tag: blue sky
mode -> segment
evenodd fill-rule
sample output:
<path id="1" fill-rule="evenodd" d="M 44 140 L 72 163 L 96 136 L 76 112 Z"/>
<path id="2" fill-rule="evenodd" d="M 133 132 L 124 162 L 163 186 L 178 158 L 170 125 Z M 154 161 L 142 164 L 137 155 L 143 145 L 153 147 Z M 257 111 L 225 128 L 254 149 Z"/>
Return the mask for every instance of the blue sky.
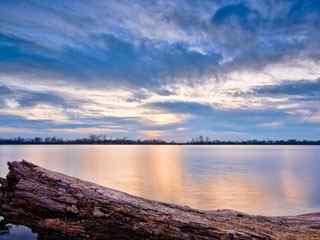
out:
<path id="1" fill-rule="evenodd" d="M 115 137 L 172 139 L 187 140 L 198 135 L 203 135 L 218 139 L 277 139 L 282 138 L 317 139 L 320 135 L 320 0 L 174 0 L 131 1 L 127 0 L 81 0 L 69 1 L 23 0 L 2 0 L 0 4 L 0 133 L 1 137 L 26 136 L 49 136 L 77 137 L 92 134 L 104 134 Z"/>

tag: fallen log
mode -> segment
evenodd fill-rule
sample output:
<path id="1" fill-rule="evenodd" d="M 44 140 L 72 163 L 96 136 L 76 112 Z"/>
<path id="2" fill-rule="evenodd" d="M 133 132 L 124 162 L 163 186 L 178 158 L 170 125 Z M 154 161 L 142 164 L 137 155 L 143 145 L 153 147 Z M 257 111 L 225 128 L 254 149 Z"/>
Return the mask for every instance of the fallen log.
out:
<path id="1" fill-rule="evenodd" d="M 229 210 L 213 211 L 201 211 L 185 207 L 148 200 L 134 196 L 44 169 L 27 162 L 23 161 L 9 163 L 9 173 L 6 179 L 0 179 L 0 215 L 4 216 L 8 222 L 29 226 L 40 235 L 42 239 L 84 239 L 97 240 L 110 239 L 114 240 L 119 239 L 172 239 L 183 240 L 191 239 L 270 240 L 277 239 L 286 240 L 301 239 L 320 240 L 320 214 L 315 214 L 292 217 L 271 217 L 253 216 Z"/>

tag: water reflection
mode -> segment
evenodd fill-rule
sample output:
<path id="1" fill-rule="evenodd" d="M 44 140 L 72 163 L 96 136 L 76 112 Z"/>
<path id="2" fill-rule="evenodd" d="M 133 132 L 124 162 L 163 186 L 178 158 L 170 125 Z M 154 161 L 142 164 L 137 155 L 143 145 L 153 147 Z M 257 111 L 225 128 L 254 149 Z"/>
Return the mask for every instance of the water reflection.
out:
<path id="1" fill-rule="evenodd" d="M 37 234 L 33 233 L 29 228 L 22 226 L 8 225 L 6 229 L 1 230 L 1 227 L 0 230 L 0 240 L 34 240 L 38 239 L 38 238 Z"/>
<path id="2" fill-rule="evenodd" d="M 23 158 L 50 169 L 58 171 L 106 186 L 118 189 L 147 198 L 190 206 L 202 209 L 215 209 L 230 208 L 255 214 L 274 215 L 289 215 L 320 210 L 320 196 L 317 184 L 320 179 L 320 147 L 314 146 L 0 146 L 0 175 L 7 174 L 6 162 Z"/>

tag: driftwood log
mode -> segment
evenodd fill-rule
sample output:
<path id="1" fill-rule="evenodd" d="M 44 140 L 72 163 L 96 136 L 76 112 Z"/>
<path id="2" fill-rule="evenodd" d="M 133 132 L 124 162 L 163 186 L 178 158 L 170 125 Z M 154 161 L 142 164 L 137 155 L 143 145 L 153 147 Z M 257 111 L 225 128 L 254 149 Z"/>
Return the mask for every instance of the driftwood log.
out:
<path id="1" fill-rule="evenodd" d="M 314 239 L 320 240 L 320 214 L 314 214 L 291 217 L 271 217 L 253 216 L 229 210 L 211 211 L 200 211 L 185 207 L 148 200 L 136 197 L 91 183 L 83 181 L 41 168 L 25 161 L 9 163 L 9 173 L 6 179 L 0 179 L 0 215 L 4 216 L 8 222 L 29 226 L 40 235 L 42 239 L 88 239 L 92 240 L 105 239 L 131 239 L 179 239 L 183 240 L 196 239 L 264 240 L 279 239 L 283 240 Z"/>

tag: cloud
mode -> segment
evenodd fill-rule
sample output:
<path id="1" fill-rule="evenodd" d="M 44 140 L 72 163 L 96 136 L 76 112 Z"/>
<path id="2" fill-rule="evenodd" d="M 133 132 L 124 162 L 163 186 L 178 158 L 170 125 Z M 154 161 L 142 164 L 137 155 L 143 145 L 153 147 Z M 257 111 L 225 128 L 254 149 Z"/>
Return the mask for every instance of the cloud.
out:
<path id="1" fill-rule="evenodd" d="M 63 97 L 56 94 L 52 92 L 41 92 L 19 89 L 13 89 L 8 87 L 4 85 L 3 85 L 1 86 L 0 87 L 0 94 L 2 102 L 14 101 L 18 105 L 22 107 L 30 107 L 34 106 L 38 104 L 46 104 L 58 106 L 65 106 L 68 104 L 67 103 Z"/>
<path id="2" fill-rule="evenodd" d="M 315 39 L 319 39 L 317 28 L 319 16 L 318 7 L 318 1 L 302 1 L 298 0 L 294 1 L 249 1 L 234 1 L 219 8 L 214 12 L 211 20 L 212 24 L 210 31 L 212 37 L 216 36 L 218 45 L 226 60 L 232 68 L 259 69 L 266 66 L 271 63 L 280 62 L 289 58 L 305 58 L 318 59 L 319 53 L 317 49 L 318 43 Z M 232 30 L 232 34 L 228 33 Z"/>
<path id="3" fill-rule="evenodd" d="M 220 25 L 224 24 L 229 26 L 232 27 L 238 27 L 253 31 L 257 29 L 259 26 L 261 20 L 260 18 L 261 16 L 259 12 L 253 9 L 250 9 L 246 4 L 240 3 L 236 4 L 233 4 L 222 7 L 218 10 L 217 10 L 212 18 L 212 22 L 215 24 Z"/>
<path id="4" fill-rule="evenodd" d="M 5 86 L 0 86 L 0 93 L 1 97 L 9 95 L 13 93 L 10 89 L 11 88 L 9 88 Z"/>
<path id="5" fill-rule="evenodd" d="M 53 2 L 33 0 L 23 2 L 14 0 L 3 2 L 0 7 L 0 114 L 5 117 L 1 125 L 11 127 L 18 126 L 30 128 L 34 126 L 45 129 L 69 129 L 74 134 L 75 128 L 87 132 L 91 129 L 108 129 L 116 134 L 124 134 L 125 129 L 133 136 L 149 132 L 168 137 L 178 129 L 185 129 L 178 134 L 208 133 L 222 131 L 230 137 L 230 132 L 246 137 L 269 133 L 259 129 L 276 126 L 278 131 L 288 137 L 291 128 L 299 129 L 302 136 L 308 134 L 302 132 L 318 124 L 320 42 L 319 23 L 320 15 L 319 0 L 286 0 L 282 1 L 256 0 L 183 0 L 129 1 L 57 1 Z"/>
<path id="6" fill-rule="evenodd" d="M 315 112 L 310 115 L 306 120 L 306 121 L 311 123 L 320 124 L 320 111 L 316 112 Z"/>
<path id="7" fill-rule="evenodd" d="M 285 96 L 293 96 L 302 97 L 306 99 L 310 99 L 311 98 L 316 100 L 320 100 L 319 98 L 320 96 L 320 80 L 318 79 L 313 81 L 307 80 L 303 80 L 295 82 L 289 81 L 276 85 L 270 85 L 258 87 L 253 91 L 258 94 L 268 95 Z"/>
<path id="8" fill-rule="evenodd" d="M 15 48 L 6 48 L 5 54 L 11 57 L 12 61 L 6 61 L 2 66 L 6 71 L 13 75 L 18 73 L 30 77 L 30 75 L 37 73 L 37 78 L 66 78 L 70 81 L 79 82 L 85 86 L 90 79 L 89 85 L 99 86 L 104 85 L 118 85 L 123 84 L 129 86 L 143 86 L 150 87 L 154 85 L 160 85 L 170 81 L 175 81 L 178 79 L 193 79 L 197 77 L 205 76 L 213 72 L 219 60 L 219 55 L 214 53 L 206 55 L 192 51 L 182 44 L 168 45 L 165 43 L 154 46 L 151 42 L 145 41 L 141 42 L 139 46 L 135 46 L 131 43 L 117 38 L 111 35 L 105 35 L 93 36 L 90 42 L 101 42 L 102 46 L 84 46 L 80 48 L 66 48 L 58 52 L 51 50 L 44 52 L 33 43 L 26 45 L 22 39 L 15 39 Z"/>
<path id="9" fill-rule="evenodd" d="M 189 121 L 189 124 L 193 124 L 198 126 L 198 128 L 217 130 L 222 127 L 226 130 L 229 129 L 238 130 L 242 130 L 246 128 L 254 128 L 260 124 L 265 124 L 267 120 L 273 121 L 278 120 L 278 121 L 287 119 L 290 115 L 278 110 L 269 109 L 243 110 L 227 109 L 223 109 L 215 108 L 210 105 L 202 104 L 195 102 L 170 102 L 158 102 L 152 103 L 152 107 L 163 109 L 170 112 L 177 113 L 190 114 L 191 118 Z M 199 124 L 196 122 L 205 122 L 205 124 Z"/>
<path id="10" fill-rule="evenodd" d="M 5 106 L 6 102 L 6 98 L 12 94 L 12 92 L 8 87 L 4 86 L 1 86 L 0 84 L 0 108 L 4 106 Z"/>
<path id="11" fill-rule="evenodd" d="M 190 102 L 174 101 L 168 102 L 154 102 L 149 104 L 150 107 L 158 109 L 163 109 L 168 110 L 171 112 L 179 113 L 192 114 L 192 115 L 197 114 L 203 114 L 201 115 L 213 113 L 214 109 L 209 105 L 207 105 L 195 102 Z"/>

